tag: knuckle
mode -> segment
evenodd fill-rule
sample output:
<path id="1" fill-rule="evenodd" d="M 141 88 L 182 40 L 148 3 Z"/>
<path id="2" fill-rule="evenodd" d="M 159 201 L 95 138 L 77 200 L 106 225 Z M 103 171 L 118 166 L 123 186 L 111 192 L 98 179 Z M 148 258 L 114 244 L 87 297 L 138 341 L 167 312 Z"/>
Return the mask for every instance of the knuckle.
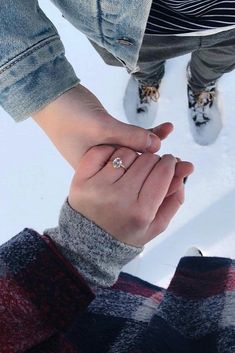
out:
<path id="1" fill-rule="evenodd" d="M 133 224 L 135 224 L 135 226 L 139 228 L 143 228 L 147 226 L 149 223 L 149 218 L 147 214 L 147 213 L 142 210 L 138 209 L 132 213 L 132 215 L 131 219 Z"/>
<path id="2" fill-rule="evenodd" d="M 147 147 L 148 147 L 149 141 L 149 132 L 142 128 L 134 126 L 132 126 L 132 130 L 129 131 L 128 138 L 128 145 L 130 146 L 134 146 L 141 152 L 145 152 Z"/>
<path id="3" fill-rule="evenodd" d="M 145 153 L 147 159 L 149 159 L 151 161 L 157 162 L 160 158 L 158 155 L 148 152 Z"/>
<path id="4" fill-rule="evenodd" d="M 142 154 L 141 159 L 142 157 L 142 160 L 146 166 L 151 167 L 152 167 L 156 164 L 157 164 L 160 158 L 158 155 L 153 154 L 149 152 L 145 152 L 147 153 Z"/>
<path id="5" fill-rule="evenodd" d="M 166 154 L 162 156 L 162 160 L 172 163 L 176 164 L 177 160 L 172 154 Z"/>
<path id="6" fill-rule="evenodd" d="M 174 156 L 170 155 L 164 155 L 161 160 L 161 168 L 163 173 L 167 173 L 167 172 L 169 173 L 175 171 L 176 160 Z"/>

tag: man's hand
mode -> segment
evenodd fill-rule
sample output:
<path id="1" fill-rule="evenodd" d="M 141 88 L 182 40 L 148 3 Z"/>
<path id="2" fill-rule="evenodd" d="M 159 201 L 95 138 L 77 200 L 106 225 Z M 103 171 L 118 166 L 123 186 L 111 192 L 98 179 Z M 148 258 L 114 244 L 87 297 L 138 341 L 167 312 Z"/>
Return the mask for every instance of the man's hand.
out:
<path id="1" fill-rule="evenodd" d="M 184 200 L 184 186 L 183 181 L 184 177 L 192 173 L 193 167 L 191 163 L 180 161 L 172 155 L 166 155 L 161 158 L 154 154 L 146 152 L 141 155 L 130 149 L 123 147 L 116 149 L 111 146 L 98 146 L 91 149 L 82 157 L 72 183 L 68 200 L 72 208 L 91 220 L 119 240 L 127 244 L 135 246 L 142 246 L 164 231 L 180 207 Z M 117 169 L 113 168 L 112 161 L 117 157 L 121 158 L 126 169 L 121 167 Z"/>
<path id="2" fill-rule="evenodd" d="M 41 110 L 33 114 L 33 118 L 40 126 L 48 136 L 66 160 L 76 169 L 80 159 L 88 149 L 94 146 L 105 144 L 125 146 L 140 152 L 148 151 L 153 153 L 159 150 L 162 139 L 166 138 L 173 128 L 172 123 L 165 123 L 149 131 L 141 128 L 123 123 L 117 120 L 107 113 L 107 112 L 96 97 L 91 92 L 81 85 L 79 85 L 74 88 L 66 92 Z"/>

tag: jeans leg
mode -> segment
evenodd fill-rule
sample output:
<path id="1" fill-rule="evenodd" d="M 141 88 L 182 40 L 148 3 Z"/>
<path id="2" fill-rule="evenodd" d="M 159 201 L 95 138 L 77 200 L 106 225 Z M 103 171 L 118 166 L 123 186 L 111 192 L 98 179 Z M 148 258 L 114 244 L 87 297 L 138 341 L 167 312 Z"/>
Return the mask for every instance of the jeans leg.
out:
<path id="1" fill-rule="evenodd" d="M 193 52 L 191 56 L 190 67 L 191 73 L 191 77 L 189 80 L 189 84 L 194 92 L 198 92 L 202 91 L 212 82 L 217 80 L 225 73 L 232 71 L 235 67 L 235 40 L 234 45 L 224 46 L 223 47 L 222 42 L 220 47 L 202 48 Z"/>
<path id="2" fill-rule="evenodd" d="M 159 84 L 164 75 L 164 65 L 166 60 L 172 58 L 183 55 L 187 53 L 191 52 L 199 47 L 200 40 L 196 37 L 189 37 L 165 36 L 149 35 L 145 35 L 144 38 L 139 55 L 138 64 L 140 71 L 136 72 L 132 74 L 137 80 L 144 84 L 155 86 Z"/>
<path id="3" fill-rule="evenodd" d="M 154 61 L 152 62 L 143 62 L 138 64 L 140 71 L 137 72 L 132 74 L 133 77 L 138 80 L 141 84 L 151 86 L 157 86 L 159 85 L 161 80 L 164 75 L 165 70 L 164 67 L 165 61 Z"/>

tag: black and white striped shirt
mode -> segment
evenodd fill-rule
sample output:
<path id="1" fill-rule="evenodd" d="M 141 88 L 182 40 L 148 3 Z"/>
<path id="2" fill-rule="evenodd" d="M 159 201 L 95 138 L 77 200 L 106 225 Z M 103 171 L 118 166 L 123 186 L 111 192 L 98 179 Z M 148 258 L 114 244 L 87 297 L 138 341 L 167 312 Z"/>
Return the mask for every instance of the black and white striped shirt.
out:
<path id="1" fill-rule="evenodd" d="M 145 33 L 150 34 L 168 35 L 181 34 L 200 31 L 205 31 L 207 30 L 235 25 L 235 0 L 153 0 L 153 1 Z"/>

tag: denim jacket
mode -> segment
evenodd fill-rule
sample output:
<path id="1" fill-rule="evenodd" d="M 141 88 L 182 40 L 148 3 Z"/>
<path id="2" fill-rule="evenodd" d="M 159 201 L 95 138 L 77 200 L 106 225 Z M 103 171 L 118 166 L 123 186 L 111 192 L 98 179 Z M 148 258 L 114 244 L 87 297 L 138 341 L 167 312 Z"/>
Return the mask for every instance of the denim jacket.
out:
<path id="1" fill-rule="evenodd" d="M 64 48 L 55 27 L 40 8 L 37 0 L 0 0 L 0 104 L 16 121 L 20 121 L 28 117 L 34 112 L 39 110 L 64 92 L 77 85 L 79 81 L 72 67 L 65 57 Z M 151 5 L 151 0 L 58 0 L 51 0 L 59 8 L 65 18 L 94 43 L 110 53 L 127 67 L 129 71 L 135 71 L 139 53 Z"/>

